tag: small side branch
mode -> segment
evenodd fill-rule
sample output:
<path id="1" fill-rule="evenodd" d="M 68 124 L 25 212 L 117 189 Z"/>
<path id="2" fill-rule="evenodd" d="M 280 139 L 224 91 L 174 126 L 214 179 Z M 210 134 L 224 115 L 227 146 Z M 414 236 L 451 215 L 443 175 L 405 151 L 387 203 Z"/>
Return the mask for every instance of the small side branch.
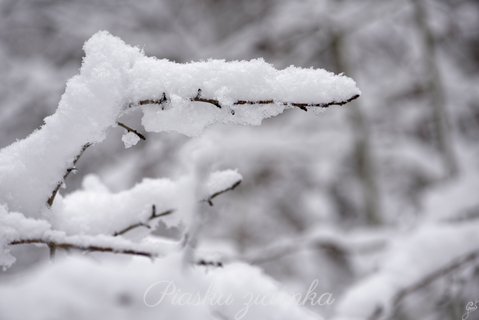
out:
<path id="1" fill-rule="evenodd" d="M 126 130 L 128 131 L 126 132 L 131 132 L 138 136 L 140 139 L 145 141 L 146 139 L 146 137 L 142 134 L 136 130 L 132 128 L 121 122 L 117 122 L 118 125 Z"/>
<path id="2" fill-rule="evenodd" d="M 150 227 L 148 223 L 149 222 L 160 217 L 166 216 L 171 214 L 176 211 L 174 210 L 176 209 L 172 209 L 164 211 L 160 213 L 156 213 L 156 206 L 152 204 L 152 212 L 150 216 L 148 218 L 146 224 L 145 222 L 141 222 L 135 223 L 121 230 L 114 233 L 113 236 L 119 236 L 124 234 L 132 230 L 141 227 L 151 228 Z"/>
<path id="3" fill-rule="evenodd" d="M 238 186 L 240 185 L 241 181 L 242 180 L 239 180 L 237 181 L 229 187 L 222 190 L 216 192 L 211 195 L 207 198 L 202 200 L 203 202 L 207 202 L 210 206 L 213 206 L 213 204 L 212 200 L 218 196 L 229 191 L 233 190 Z"/>
<path id="4" fill-rule="evenodd" d="M 113 236 L 119 236 L 124 234 L 130 231 L 140 227 L 145 227 L 149 228 L 150 227 L 148 223 L 155 219 L 169 215 L 174 213 L 177 209 L 170 209 L 157 213 L 156 206 L 152 204 L 152 209 L 151 214 L 145 221 L 141 221 L 130 225 L 114 233 Z M 228 187 L 222 190 L 216 192 L 204 199 L 199 202 L 206 202 L 212 206 L 213 204 L 212 200 L 217 197 L 225 193 L 234 189 L 241 184 L 241 180 L 238 180 Z"/>
<path id="5" fill-rule="evenodd" d="M 93 144 L 89 143 L 85 143 L 82 147 L 80 151 L 74 159 L 71 167 L 67 168 L 62 178 L 62 181 L 58 182 L 55 188 L 52 192 L 50 196 L 47 201 L 47 205 L 50 207 L 52 206 L 57 193 L 64 182 L 68 177 L 70 173 L 76 171 L 76 165 L 79 160 L 87 148 L 88 148 Z"/>

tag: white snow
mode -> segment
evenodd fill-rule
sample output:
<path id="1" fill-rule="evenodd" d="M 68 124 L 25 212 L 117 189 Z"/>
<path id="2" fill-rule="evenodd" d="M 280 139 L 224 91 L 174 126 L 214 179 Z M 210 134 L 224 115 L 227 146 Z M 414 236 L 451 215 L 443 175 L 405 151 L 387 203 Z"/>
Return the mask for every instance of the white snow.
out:
<path id="1" fill-rule="evenodd" d="M 97 319 L 130 319 L 134 317 L 144 319 L 189 319 L 208 320 L 218 318 L 244 320 L 269 319 L 273 320 L 322 319 L 297 304 L 295 300 L 284 293 L 276 282 L 257 268 L 240 263 L 229 264 L 223 268 L 207 269 L 197 267 L 183 268 L 181 256 L 173 254 L 152 262 L 145 259 L 133 259 L 128 263 L 120 264 L 110 261 L 97 262 L 85 257 L 69 257 L 54 263 L 41 266 L 27 275 L 7 284 L 0 285 L 0 318 L 5 320 L 22 319 L 92 319 L 92 315 Z M 283 303 L 268 303 L 270 298 L 276 298 Z M 265 296 L 265 306 L 261 300 Z M 252 301 L 256 296 L 259 301 Z"/>
<path id="2" fill-rule="evenodd" d="M 9 243 L 20 238 L 22 234 L 29 238 L 32 237 L 37 237 L 50 229 L 50 225 L 45 221 L 30 219 L 25 218 L 22 214 L 13 212 L 8 212 L 5 206 L 0 205 L 0 265 L 4 268 L 8 268 L 15 262 L 15 258 L 10 253 Z"/>
<path id="3" fill-rule="evenodd" d="M 125 148 L 129 148 L 136 145 L 139 141 L 140 139 L 137 134 L 136 134 L 132 132 L 127 132 L 122 136 L 122 140 L 124 144 Z"/>

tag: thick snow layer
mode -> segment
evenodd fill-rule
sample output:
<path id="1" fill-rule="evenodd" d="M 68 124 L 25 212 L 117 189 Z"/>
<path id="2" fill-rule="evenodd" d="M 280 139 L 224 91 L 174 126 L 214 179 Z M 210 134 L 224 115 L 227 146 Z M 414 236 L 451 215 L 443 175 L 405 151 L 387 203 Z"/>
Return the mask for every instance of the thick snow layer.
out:
<path id="1" fill-rule="evenodd" d="M 221 319 L 230 319 L 245 320 L 252 319 L 296 320 L 318 319 L 294 301 L 292 297 L 282 292 L 280 286 L 257 268 L 240 263 L 229 264 L 222 268 L 208 269 L 201 267 L 192 267 L 184 270 L 181 255 L 171 255 L 153 262 L 143 259 L 133 259 L 130 263 L 120 264 L 109 261 L 98 262 L 84 257 L 70 257 L 51 264 L 42 266 L 27 276 L 0 286 L 0 318 L 5 320 L 22 319 L 132 319 L 196 319 L 200 320 Z"/>
<path id="2" fill-rule="evenodd" d="M 83 183 L 83 189 L 72 193 L 57 202 L 52 211 L 53 216 L 49 218 L 55 229 L 64 231 L 68 234 L 88 234 L 92 235 L 103 234 L 113 234 L 135 223 L 146 223 L 152 212 L 152 205 L 155 205 L 157 214 L 170 210 L 179 208 L 184 200 L 184 194 L 189 187 L 190 179 L 182 178 L 177 181 L 166 179 L 145 179 L 129 190 L 116 193 L 112 193 L 99 180 L 96 176 L 91 175 L 86 177 Z M 206 182 L 205 193 L 199 201 L 224 190 L 241 181 L 241 177 L 236 171 L 226 170 L 212 173 Z M 170 225 L 177 224 L 181 219 L 179 211 L 162 218 L 163 221 Z"/>
<path id="3" fill-rule="evenodd" d="M 143 125 L 147 131 L 176 131 L 191 136 L 198 135 L 206 127 L 214 123 L 230 123 L 247 125 L 260 125 L 262 120 L 282 113 L 286 107 L 282 103 L 299 103 L 314 104 L 346 101 L 360 92 L 353 80 L 345 76 L 334 74 L 321 69 L 305 69 L 292 66 L 279 71 L 261 59 L 246 61 L 227 62 L 222 60 L 212 60 L 183 64 L 179 64 L 164 60 L 145 57 L 136 63 L 132 70 L 133 78 L 131 97 L 133 103 L 147 99 L 161 99 L 164 92 L 169 98 L 169 103 L 162 108 L 155 106 L 144 107 Z M 198 97 L 206 99 L 216 99 L 222 109 L 210 103 L 194 102 L 189 100 L 198 96 L 198 89 L 202 89 Z M 277 104 L 234 104 L 238 101 L 264 101 L 273 99 Z"/>
<path id="4" fill-rule="evenodd" d="M 403 289 L 413 286 L 434 272 L 445 267 L 471 253 L 479 250 L 479 223 L 466 223 L 449 225 L 445 224 L 433 224 L 425 225 L 415 232 L 404 237 L 396 240 L 384 258 L 384 262 L 378 272 L 365 279 L 350 289 L 337 306 L 337 319 L 369 319 L 377 310 L 381 310 L 387 315 L 391 310 L 394 300 Z"/>

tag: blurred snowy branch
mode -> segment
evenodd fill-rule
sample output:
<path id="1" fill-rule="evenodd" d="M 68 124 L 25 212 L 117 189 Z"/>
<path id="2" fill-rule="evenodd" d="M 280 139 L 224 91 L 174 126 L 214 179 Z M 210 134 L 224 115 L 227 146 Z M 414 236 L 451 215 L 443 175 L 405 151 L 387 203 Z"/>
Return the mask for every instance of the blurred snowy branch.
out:
<path id="1" fill-rule="evenodd" d="M 477 223 L 447 224 L 424 224 L 413 231 L 402 236 L 395 237 L 388 247 L 388 251 L 382 259 L 378 270 L 374 272 L 346 291 L 338 305 L 335 319 L 384 319 L 392 317 L 403 300 L 413 293 L 425 288 L 434 282 L 462 268 L 471 262 L 476 261 L 479 256 L 479 235 L 477 231 L 478 225 Z"/>
<path id="2" fill-rule="evenodd" d="M 333 252 L 338 255 L 345 255 L 368 254 L 373 253 L 385 248 L 391 236 L 384 231 L 376 230 L 368 230 L 369 232 L 364 231 L 360 233 L 357 232 L 347 236 L 341 231 L 328 228 L 312 228 L 312 231 L 307 231 L 297 237 L 275 240 L 273 244 L 263 247 L 255 248 L 239 256 L 239 260 L 255 264 L 260 264 L 282 258 L 291 254 L 296 254 L 304 250 L 324 250 L 329 252 Z"/>

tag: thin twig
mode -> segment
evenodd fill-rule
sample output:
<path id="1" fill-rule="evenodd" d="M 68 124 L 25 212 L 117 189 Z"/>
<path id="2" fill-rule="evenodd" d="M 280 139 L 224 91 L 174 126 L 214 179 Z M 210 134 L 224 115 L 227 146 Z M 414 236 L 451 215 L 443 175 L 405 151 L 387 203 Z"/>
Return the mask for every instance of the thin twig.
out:
<path id="1" fill-rule="evenodd" d="M 143 222 L 139 222 L 131 225 L 121 230 L 114 233 L 113 236 L 117 236 L 122 235 L 129 231 L 130 231 L 139 227 L 145 227 L 149 228 L 150 227 L 147 223 Z M 157 218 L 165 216 L 171 214 L 176 210 L 172 209 L 164 211 L 160 213 L 156 213 L 156 206 L 152 204 L 152 212 L 150 216 L 148 217 L 147 222 L 149 222 Z"/>
<path id="2" fill-rule="evenodd" d="M 55 187 L 47 201 L 47 205 L 50 207 L 52 206 L 57 193 L 64 182 L 70 174 L 73 171 L 77 170 L 76 168 L 76 164 L 87 148 L 91 146 L 93 144 L 91 143 L 87 143 L 82 146 L 82 147 L 80 151 L 74 159 L 72 163 L 72 166 L 66 169 L 66 171 L 63 176 L 61 181 L 57 183 L 56 187 Z"/>
<path id="3" fill-rule="evenodd" d="M 280 104 L 286 106 L 296 107 L 306 111 L 308 107 L 327 108 L 327 107 L 335 105 L 339 106 L 344 105 L 358 98 L 361 95 L 357 94 L 346 100 L 340 101 L 333 101 L 325 103 L 305 103 L 291 102 L 277 101 L 273 99 L 255 100 L 238 100 L 232 103 L 235 105 L 257 105 L 276 104 Z M 155 104 L 161 105 L 169 100 L 166 96 L 166 93 L 162 93 L 162 98 L 158 99 L 148 99 L 140 100 L 139 102 L 130 104 L 130 107 L 137 106 L 141 106 Z M 201 89 L 198 89 L 198 94 L 194 97 L 189 100 L 195 102 L 200 102 L 209 103 L 219 108 L 223 108 L 219 100 L 212 98 L 208 98 L 202 97 L 201 93 Z"/>
<path id="4" fill-rule="evenodd" d="M 125 129 L 129 132 L 131 132 L 138 136 L 140 139 L 145 141 L 146 139 L 146 137 L 142 134 L 136 130 L 130 127 L 123 123 L 118 121 L 117 124 Z"/>
<path id="5" fill-rule="evenodd" d="M 207 198 L 202 200 L 203 202 L 207 202 L 210 206 L 213 206 L 213 204 L 212 200 L 218 196 L 229 191 L 233 190 L 238 186 L 240 185 L 241 181 L 242 180 L 239 180 L 229 187 L 222 190 L 216 192 L 211 195 Z"/>

